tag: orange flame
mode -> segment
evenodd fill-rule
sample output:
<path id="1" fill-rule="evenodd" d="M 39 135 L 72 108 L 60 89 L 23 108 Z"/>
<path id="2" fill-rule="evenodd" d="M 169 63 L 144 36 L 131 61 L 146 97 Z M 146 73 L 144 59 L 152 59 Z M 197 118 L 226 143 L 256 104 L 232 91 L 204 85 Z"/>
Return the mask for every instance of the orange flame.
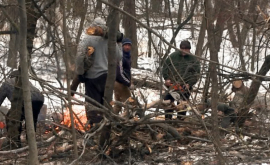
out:
<path id="1" fill-rule="evenodd" d="M 90 129 L 90 125 L 86 126 L 88 127 L 86 129 L 85 126 L 87 123 L 87 119 L 86 115 L 85 106 L 81 105 L 72 105 L 72 109 L 73 111 L 77 116 L 77 117 L 73 114 L 74 121 L 74 125 L 75 129 L 79 130 L 83 132 L 85 132 L 85 130 L 89 130 Z M 67 107 L 67 111 L 64 112 L 64 118 L 62 124 L 68 126 L 66 127 L 71 127 L 71 125 L 70 112 Z"/>
<path id="2" fill-rule="evenodd" d="M 47 126 L 49 127 L 45 130 L 44 134 L 48 134 L 53 131 L 54 128 L 54 131 L 59 132 L 60 131 L 60 127 L 58 126 Z"/>

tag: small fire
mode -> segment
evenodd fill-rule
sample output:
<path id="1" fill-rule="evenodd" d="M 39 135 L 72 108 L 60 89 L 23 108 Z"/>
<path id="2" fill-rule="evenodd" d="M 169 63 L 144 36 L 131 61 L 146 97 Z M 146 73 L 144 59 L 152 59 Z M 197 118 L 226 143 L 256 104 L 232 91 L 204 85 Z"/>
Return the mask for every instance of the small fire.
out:
<path id="1" fill-rule="evenodd" d="M 53 131 L 59 132 L 60 131 L 60 127 L 58 126 L 47 126 L 49 127 L 45 130 L 44 134 L 48 134 L 48 133 L 52 132 L 53 128 L 55 130 Z"/>
<path id="2" fill-rule="evenodd" d="M 85 106 L 81 105 L 72 105 L 72 109 L 73 111 L 77 116 L 77 117 L 74 115 L 73 114 L 74 122 L 75 129 L 80 130 L 80 131 L 85 132 L 85 131 L 90 129 L 90 125 L 89 125 L 86 127 L 85 127 L 87 123 L 87 119 L 86 115 Z M 71 122 L 69 110 L 67 109 L 68 110 L 64 112 L 64 118 L 61 124 L 62 124 L 68 127 L 71 127 Z"/>

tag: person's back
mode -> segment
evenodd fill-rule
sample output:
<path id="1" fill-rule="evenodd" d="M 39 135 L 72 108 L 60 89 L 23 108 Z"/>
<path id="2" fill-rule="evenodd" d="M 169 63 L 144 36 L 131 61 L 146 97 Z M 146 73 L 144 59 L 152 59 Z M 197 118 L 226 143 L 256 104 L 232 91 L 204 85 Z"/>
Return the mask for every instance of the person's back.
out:
<path id="1" fill-rule="evenodd" d="M 77 65 L 77 73 L 80 75 L 84 75 L 86 79 L 87 78 L 95 78 L 105 73 L 107 73 L 108 67 L 108 60 L 107 56 L 108 52 L 107 44 L 108 40 L 100 36 L 97 36 L 85 35 L 78 47 L 78 55 L 76 59 Z M 93 54 L 92 53 L 93 62 L 92 66 L 85 72 L 83 64 L 85 59 L 85 50 L 90 44 L 95 50 Z"/>
<path id="2" fill-rule="evenodd" d="M 15 79 L 17 78 L 9 78 L 11 79 L 7 79 L 5 82 L 4 81 L 1 87 L 0 88 L 0 105 L 2 104 L 6 97 L 7 98 L 8 98 L 10 102 L 12 100 L 12 96 L 14 91 L 15 85 Z M 33 101 L 39 101 L 44 102 L 44 97 L 39 90 L 30 83 L 31 99 Z"/>
<path id="3" fill-rule="evenodd" d="M 22 131 L 22 122 L 25 118 L 24 112 L 24 103 L 23 103 L 21 108 L 21 112 L 17 113 L 19 109 L 13 108 L 14 109 L 11 108 L 7 114 L 6 122 L 6 126 L 8 133 L 8 138 L 9 136 L 13 142 L 14 140 L 14 144 L 16 143 L 16 145 L 11 146 L 16 148 L 21 146 L 20 136 Z M 13 95 L 16 85 L 16 76 L 20 75 L 18 71 L 14 71 L 9 75 L 13 78 L 8 79 L 4 82 L 3 83 L 0 88 L 0 107 L 5 99 L 6 98 L 8 98 L 10 102 L 13 100 Z M 32 110 L 34 125 L 34 129 L 36 130 L 37 121 L 38 117 L 39 114 L 44 102 L 44 97 L 40 91 L 30 83 L 31 100 L 32 104 Z M 19 96 L 22 97 L 23 99 L 23 96 Z M 19 114 L 21 115 L 16 115 Z"/>
<path id="4" fill-rule="evenodd" d="M 108 69 L 108 38 L 102 37 L 104 36 L 85 35 L 81 41 L 78 46 L 77 52 L 76 63 L 76 71 L 78 75 L 83 75 L 85 79 L 86 78 L 93 79 L 98 77 L 102 75 L 103 74 L 107 73 Z M 89 46 L 94 48 L 94 51 L 92 55 L 93 59 L 93 63 L 91 67 L 86 71 L 85 70 L 84 63 L 86 52 Z M 94 26 L 98 26 L 101 27 L 105 32 L 107 28 L 105 24 L 104 20 L 100 19 L 101 18 L 96 18 L 93 22 L 91 26 L 96 27 Z M 120 61 L 122 57 L 121 52 L 117 44 L 116 45 L 116 61 Z"/>
<path id="5" fill-rule="evenodd" d="M 89 35 L 85 35 L 79 44 L 77 52 L 76 63 L 76 70 L 77 74 L 80 79 L 80 82 L 85 82 L 85 94 L 101 104 L 103 104 L 103 99 L 104 95 L 108 69 L 108 54 L 109 56 L 108 47 L 108 40 L 106 37 Z M 96 111 L 87 111 L 87 117 L 90 124 L 94 123 L 98 123 L 102 120 L 102 116 Z M 94 51 L 91 55 L 93 61 L 91 67 L 87 68 L 84 66 L 87 53 L 89 47 L 93 47 Z M 91 27 L 101 27 L 103 31 L 107 30 L 104 19 L 97 18 L 92 22 Z M 122 55 L 119 46 L 115 44 L 116 51 L 115 58 L 115 62 L 121 61 Z M 89 101 L 88 98 L 84 100 Z"/>

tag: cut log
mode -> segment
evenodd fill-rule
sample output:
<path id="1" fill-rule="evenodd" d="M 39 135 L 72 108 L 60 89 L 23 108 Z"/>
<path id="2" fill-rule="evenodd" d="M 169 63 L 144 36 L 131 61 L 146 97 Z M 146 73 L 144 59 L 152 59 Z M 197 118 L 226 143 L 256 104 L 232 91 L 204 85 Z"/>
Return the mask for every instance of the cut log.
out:
<path id="1" fill-rule="evenodd" d="M 168 106 L 172 103 L 171 102 L 170 100 L 157 100 L 152 102 L 148 104 L 147 104 L 146 108 L 149 109 L 150 108 L 154 108 L 158 106 L 159 105 L 162 107 Z"/>
<path id="2" fill-rule="evenodd" d="M 259 72 L 258 73 L 259 77 L 258 75 L 252 82 L 250 89 L 249 89 L 247 97 L 246 96 L 242 104 L 240 112 L 238 116 L 237 122 L 238 126 L 242 127 L 246 119 L 250 117 L 249 110 L 249 109 L 257 95 L 258 92 L 262 81 L 263 81 L 263 75 L 264 77 L 269 70 L 270 68 L 269 62 L 270 64 L 270 55 L 269 55 L 265 57 L 265 60 Z"/>
<path id="3" fill-rule="evenodd" d="M 146 77 L 141 79 L 136 78 L 132 78 L 132 81 L 134 85 L 136 88 L 145 87 L 150 88 L 155 90 L 159 90 L 162 89 L 162 85 L 161 87 L 160 82 L 152 80 L 151 81 L 149 77 Z"/>

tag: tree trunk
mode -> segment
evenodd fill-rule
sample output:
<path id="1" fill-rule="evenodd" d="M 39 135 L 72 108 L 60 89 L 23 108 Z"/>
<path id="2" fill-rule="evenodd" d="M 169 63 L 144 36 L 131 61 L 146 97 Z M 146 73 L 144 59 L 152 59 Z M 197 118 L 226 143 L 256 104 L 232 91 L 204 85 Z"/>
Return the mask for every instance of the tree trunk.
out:
<path id="1" fill-rule="evenodd" d="M 26 0 L 27 18 L 27 48 L 29 57 L 28 60 L 32 59 L 31 58 L 32 51 L 33 47 L 33 42 L 36 35 L 35 30 L 36 32 L 36 27 L 37 21 L 40 17 L 41 15 L 36 13 L 34 10 L 35 7 L 34 6 L 32 0 Z"/>
<path id="2" fill-rule="evenodd" d="M 206 19 L 204 15 L 202 17 L 202 21 L 200 30 L 198 40 L 196 47 L 195 55 L 200 56 L 198 57 L 202 57 L 203 49 L 205 35 L 206 29 Z"/>
<path id="3" fill-rule="evenodd" d="M 180 25 L 182 21 L 182 16 L 184 5 L 184 0 L 180 0 L 179 5 L 178 11 L 177 24 Z"/>
<path id="4" fill-rule="evenodd" d="M 29 59 L 30 61 L 33 47 L 33 42 L 36 35 L 36 27 L 38 19 L 42 16 L 42 14 L 38 12 L 36 12 L 36 7 L 38 7 L 34 5 L 36 5 L 35 3 L 37 2 L 30 0 L 26 0 L 27 20 L 27 48 L 29 57 L 28 61 Z M 54 1 L 49 1 L 51 2 L 47 2 L 47 4 L 44 4 L 44 8 L 45 10 L 40 9 L 44 14 L 48 8 L 49 9 L 50 6 L 56 2 Z"/>
<path id="5" fill-rule="evenodd" d="M 245 97 L 243 102 L 241 106 L 239 107 L 243 107 L 240 109 L 240 113 L 238 115 L 237 123 L 239 127 L 243 126 L 243 125 L 245 121 L 249 116 L 249 109 L 258 93 L 261 83 L 263 80 L 263 78 L 261 77 L 256 77 L 252 82 L 252 83 L 248 92 L 247 97 Z M 265 60 L 260 70 L 257 75 L 264 76 L 265 76 L 268 71 L 269 71 L 270 67 L 269 62 L 270 64 L 270 55 L 269 55 L 265 57 Z"/>
<path id="6" fill-rule="evenodd" d="M 241 9 L 242 5 L 240 0 L 238 3 L 238 13 L 240 18 L 244 20 L 242 25 L 242 21 L 240 24 L 238 17 L 236 17 L 235 22 L 236 22 L 237 32 L 238 42 L 239 56 L 241 64 L 241 68 L 243 71 L 247 71 L 245 59 L 244 61 L 244 47 L 246 39 L 248 35 L 247 35 L 249 31 L 252 24 L 250 22 L 254 21 L 254 19 L 250 19 L 250 18 L 254 18 L 254 15 L 256 15 L 256 8 L 258 1 L 256 0 L 251 0 L 247 9 L 246 8 L 248 14 L 244 15 Z M 249 21 L 246 21 L 247 20 Z"/>
<path id="7" fill-rule="evenodd" d="M 251 71 L 253 72 L 255 69 L 255 56 L 256 54 L 255 55 L 256 39 L 257 35 L 256 34 L 256 28 L 255 30 L 256 26 L 257 25 L 253 24 L 253 32 L 252 47 L 251 62 Z"/>
<path id="8" fill-rule="evenodd" d="M 162 11 L 162 4 L 163 0 L 151 0 L 151 8 L 153 13 L 161 13 Z M 129 0 L 125 0 L 127 1 Z"/>
<path id="9" fill-rule="evenodd" d="M 73 2 L 73 16 L 76 17 L 80 17 L 84 12 L 84 8 L 88 7 L 84 5 L 86 4 L 85 3 L 84 0 L 76 0 L 71 2 Z"/>
<path id="10" fill-rule="evenodd" d="M 132 43 L 131 56 L 132 64 L 131 64 L 133 68 L 137 68 L 138 53 L 137 38 L 137 26 L 135 21 L 131 19 L 127 16 L 123 16 L 123 26 L 125 30 L 125 35 L 126 37 L 131 39 Z M 136 17 L 135 6 L 135 0 L 125 0 L 124 3 L 124 11 L 125 11 Z"/>
<path id="11" fill-rule="evenodd" d="M 151 47 L 152 39 L 150 30 L 148 30 L 148 57 L 151 57 L 152 55 L 152 48 Z M 149 18 L 150 18 L 149 13 L 149 1 L 147 0 L 145 0 L 146 12 L 145 11 L 146 15 L 147 26 L 150 27 Z"/>
<path id="12" fill-rule="evenodd" d="M 66 14 L 65 10 L 66 2 L 67 1 L 63 0 L 61 1 L 61 5 L 63 13 L 63 29 L 64 43 L 65 49 L 63 54 L 63 58 L 65 62 L 66 70 L 67 87 L 71 86 L 70 85 L 70 80 L 71 78 L 69 70 L 69 52 L 69 48 L 67 36 L 68 30 L 66 24 Z M 74 117 L 71 102 L 71 92 L 69 88 L 66 89 L 68 89 L 67 93 L 68 101 L 68 106 L 71 122 L 72 132 L 72 136 L 74 153 L 74 159 L 76 159 L 78 158 L 77 141 L 75 129 L 74 122 Z"/>
<path id="13" fill-rule="evenodd" d="M 214 7 L 218 12 L 220 10 L 218 10 L 221 5 L 219 1 L 217 0 L 215 1 L 216 3 L 213 8 L 212 5 L 211 0 L 206 0 L 205 3 L 205 12 L 207 20 L 207 31 L 209 44 L 210 54 L 210 60 L 215 62 L 216 63 L 211 62 L 209 65 L 210 77 L 212 84 L 211 96 L 212 100 L 211 105 L 212 111 L 211 115 L 212 119 L 213 129 L 211 140 L 212 139 L 216 150 L 218 154 L 217 156 L 218 158 L 219 164 L 225 164 L 225 160 L 222 154 L 220 138 L 218 120 L 218 113 L 217 109 L 218 97 L 218 86 L 217 71 L 218 55 L 219 47 L 218 42 L 220 45 L 220 41 L 219 43 L 217 38 L 215 32 L 220 29 L 218 24 L 216 29 L 214 26 L 214 23 L 216 19 L 215 16 L 216 15 L 220 13 L 215 13 Z"/>
<path id="14" fill-rule="evenodd" d="M 119 25 L 119 11 L 113 8 L 110 8 L 110 12 L 107 20 L 108 22 L 107 23 L 109 27 L 108 38 L 108 52 L 111 56 L 108 56 L 108 71 L 106 83 L 105 88 L 104 99 L 104 103 L 107 108 L 108 106 L 108 109 L 112 109 L 111 105 L 110 107 L 110 103 L 112 100 L 113 91 L 114 87 L 114 84 L 116 76 L 116 71 L 115 73 L 117 61 L 116 60 L 116 46 L 115 48 L 116 43 L 117 29 Z M 101 131 L 100 139 L 99 144 L 104 150 L 108 144 L 110 138 L 111 126 L 107 124 Z M 111 0 L 111 3 L 118 7 L 119 7 L 121 0 Z"/>
<path id="15" fill-rule="evenodd" d="M 96 8 L 96 12 L 102 11 L 102 2 L 98 1 L 97 0 Z"/>
<path id="16" fill-rule="evenodd" d="M 26 124 L 27 138 L 28 136 L 29 153 L 28 164 L 35 165 L 39 164 L 38 157 L 35 132 L 34 125 L 32 108 L 31 97 L 30 87 L 28 71 L 28 54 L 26 42 L 27 36 L 27 17 L 26 12 L 25 1 L 23 0 L 18 0 L 21 12 L 20 13 L 20 37 L 21 41 L 20 52 L 20 57 L 21 75 L 22 83 L 24 106 Z"/>
<path id="17" fill-rule="evenodd" d="M 18 47 L 19 43 L 18 41 L 19 39 L 18 32 L 14 34 L 10 34 L 9 48 L 9 52 L 8 56 L 7 65 L 8 66 L 15 69 L 16 67 L 17 69 L 17 60 L 18 62 L 17 55 Z M 10 31 L 11 30 L 12 31 L 17 29 L 14 29 L 11 25 Z"/>
<path id="18" fill-rule="evenodd" d="M 6 121 L 7 125 L 7 135 L 13 142 L 10 143 L 12 149 L 20 147 L 20 137 L 19 135 L 20 121 L 22 113 L 22 105 L 23 99 L 22 97 L 23 93 L 21 86 L 22 88 L 22 82 L 21 77 L 17 77 L 16 80 L 11 102 L 11 108 L 7 115 Z"/>
<path id="19" fill-rule="evenodd" d="M 232 19 L 234 18 L 230 18 L 227 22 L 227 26 L 228 32 L 230 39 L 230 41 L 233 47 L 236 48 L 238 47 L 238 44 L 234 30 L 233 22 Z"/>
<path id="20" fill-rule="evenodd" d="M 113 8 L 110 8 L 111 11 L 109 15 L 107 20 L 108 22 L 107 23 L 109 27 L 108 38 L 108 51 L 110 55 L 109 57 L 108 55 L 108 72 L 106 84 L 104 97 L 105 101 L 105 106 L 108 106 L 106 107 L 110 108 L 110 106 L 106 105 L 107 102 L 109 104 L 112 99 L 114 84 L 113 82 L 115 81 L 116 74 L 115 70 L 117 62 L 116 59 L 116 47 L 115 47 L 117 35 L 117 30 L 119 23 L 119 14 L 117 10 Z M 112 2 L 115 6 L 119 6 L 120 2 L 120 0 L 111 0 L 111 4 Z"/>

